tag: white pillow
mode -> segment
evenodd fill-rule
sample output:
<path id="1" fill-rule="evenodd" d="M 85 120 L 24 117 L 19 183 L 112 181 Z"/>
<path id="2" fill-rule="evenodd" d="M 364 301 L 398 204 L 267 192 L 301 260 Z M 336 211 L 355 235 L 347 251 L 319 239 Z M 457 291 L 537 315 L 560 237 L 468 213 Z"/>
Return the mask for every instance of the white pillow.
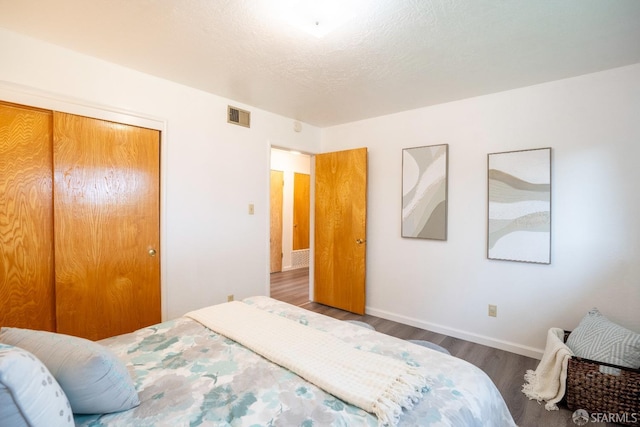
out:
<path id="1" fill-rule="evenodd" d="M 5 327 L 0 330 L 0 342 L 20 347 L 29 351 L 39 358 L 54 376 L 68 397 L 73 413 L 82 414 L 101 414 L 121 411 L 133 408 L 140 403 L 136 389 L 124 363 L 106 347 L 90 340 L 57 333 Z"/>
<path id="2" fill-rule="evenodd" d="M 0 426 L 23 427 L 70 427 L 75 425 L 69 402 L 65 394 L 56 380 L 42 362 L 29 352 L 14 346 L 0 344 Z"/>

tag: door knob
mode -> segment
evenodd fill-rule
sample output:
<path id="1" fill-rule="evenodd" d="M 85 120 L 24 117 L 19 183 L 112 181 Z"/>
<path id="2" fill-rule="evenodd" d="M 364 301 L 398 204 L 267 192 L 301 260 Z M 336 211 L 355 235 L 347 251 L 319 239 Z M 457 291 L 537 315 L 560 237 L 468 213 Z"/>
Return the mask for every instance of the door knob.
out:
<path id="1" fill-rule="evenodd" d="M 356 243 L 361 244 L 362 244 L 366 242 L 366 240 L 360 239 L 356 239 Z"/>
<path id="2" fill-rule="evenodd" d="M 152 257 L 156 255 L 156 250 L 152 248 L 148 250 L 148 255 Z"/>

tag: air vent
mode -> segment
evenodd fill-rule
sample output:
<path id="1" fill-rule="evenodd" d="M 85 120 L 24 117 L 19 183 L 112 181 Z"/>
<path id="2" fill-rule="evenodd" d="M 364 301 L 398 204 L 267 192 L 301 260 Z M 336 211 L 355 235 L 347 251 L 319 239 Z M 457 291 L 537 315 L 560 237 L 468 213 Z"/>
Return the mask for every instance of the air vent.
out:
<path id="1" fill-rule="evenodd" d="M 242 126 L 249 128 L 250 126 L 250 112 L 245 110 L 230 106 L 228 106 L 228 113 L 227 122 L 230 123 Z"/>

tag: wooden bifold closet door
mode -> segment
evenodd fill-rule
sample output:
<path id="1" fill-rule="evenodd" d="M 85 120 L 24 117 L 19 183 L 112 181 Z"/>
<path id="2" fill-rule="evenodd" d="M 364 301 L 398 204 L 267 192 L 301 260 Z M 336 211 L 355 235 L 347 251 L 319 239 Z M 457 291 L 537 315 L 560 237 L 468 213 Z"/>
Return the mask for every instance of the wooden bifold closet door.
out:
<path id="1" fill-rule="evenodd" d="M 160 321 L 159 248 L 159 131 L 152 130 L 84 117 L 54 112 L 53 129 L 54 203 L 56 308 L 57 328 L 58 332 L 98 339 L 131 331 Z"/>
<path id="2" fill-rule="evenodd" d="M 131 331 L 160 321 L 159 208 L 159 131 L 62 113 L 44 112 L 0 104 L 1 115 L 0 130 L 0 173 L 0 232 L 2 267 L 0 271 L 0 325 L 50 330 L 95 340 Z M 11 109 L 20 110 L 19 114 L 40 119 L 4 119 Z M 34 123 L 48 121 L 48 130 L 38 129 L 37 133 L 46 135 L 36 139 Z"/>
<path id="3" fill-rule="evenodd" d="M 0 103 L 0 325 L 54 331 L 55 326 L 52 179 L 52 113 L 15 105 Z"/>

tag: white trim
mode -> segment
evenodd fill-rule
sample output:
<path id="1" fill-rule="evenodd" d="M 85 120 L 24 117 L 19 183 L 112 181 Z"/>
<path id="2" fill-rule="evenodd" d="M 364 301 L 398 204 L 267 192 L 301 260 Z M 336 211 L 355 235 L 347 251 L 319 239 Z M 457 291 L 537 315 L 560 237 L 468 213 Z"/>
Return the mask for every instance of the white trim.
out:
<path id="1" fill-rule="evenodd" d="M 266 242 L 266 276 L 265 291 L 264 295 L 271 296 L 271 241 L 270 243 L 271 237 L 271 161 L 273 144 L 268 140 L 266 144 L 267 148 L 266 153 L 267 158 L 265 176 L 266 189 L 264 197 L 265 197 L 265 205 L 267 208 L 266 223 L 266 229 L 268 230 Z"/>
<path id="2" fill-rule="evenodd" d="M 166 120 L 149 115 L 101 104 L 94 103 L 60 94 L 41 90 L 26 86 L 0 80 L 0 99 L 4 101 L 83 116 L 126 124 L 135 126 L 164 131 L 166 127 Z"/>
<path id="3" fill-rule="evenodd" d="M 105 105 L 90 102 L 56 93 L 49 92 L 31 87 L 0 80 L 0 100 L 7 102 L 38 108 L 56 111 L 120 123 L 157 130 L 161 132 L 160 149 L 160 274 L 161 298 L 161 315 L 163 321 L 168 319 L 168 289 L 166 285 L 167 269 L 166 243 L 167 229 L 166 219 L 167 171 L 168 135 L 166 119 Z"/>
<path id="4" fill-rule="evenodd" d="M 315 233 L 313 232 L 315 225 L 315 153 L 303 151 L 301 153 L 308 155 L 310 163 L 310 222 L 309 227 L 310 231 L 309 264 L 309 300 L 313 302 L 314 290 L 314 255 L 315 257 L 314 243 Z M 270 219 L 271 206 L 270 189 L 270 178 L 272 150 L 281 150 L 290 151 L 290 149 L 282 145 L 277 145 L 271 141 L 267 141 L 268 149 L 268 154 L 266 186 L 266 197 L 267 201 L 266 205 L 269 210 L 269 215 L 267 215 L 268 230 L 269 230 L 267 242 L 267 278 L 266 291 L 265 295 L 271 296 L 270 277 L 270 256 L 271 252 L 270 243 L 270 232 L 271 228 Z M 295 269 L 290 265 L 282 267 L 282 271 L 290 271 Z"/>
<path id="5" fill-rule="evenodd" d="M 288 271 L 293 271 L 299 269 L 305 268 L 309 268 L 310 266 L 299 267 L 287 266 L 283 266 L 282 270 L 283 272 Z"/>
<path id="6" fill-rule="evenodd" d="M 537 359 L 542 359 L 543 350 L 530 347 L 477 334 L 428 322 L 382 310 L 366 307 L 366 314 L 394 321 L 426 330 L 446 335 L 452 337 L 484 345 L 517 354 Z"/>

